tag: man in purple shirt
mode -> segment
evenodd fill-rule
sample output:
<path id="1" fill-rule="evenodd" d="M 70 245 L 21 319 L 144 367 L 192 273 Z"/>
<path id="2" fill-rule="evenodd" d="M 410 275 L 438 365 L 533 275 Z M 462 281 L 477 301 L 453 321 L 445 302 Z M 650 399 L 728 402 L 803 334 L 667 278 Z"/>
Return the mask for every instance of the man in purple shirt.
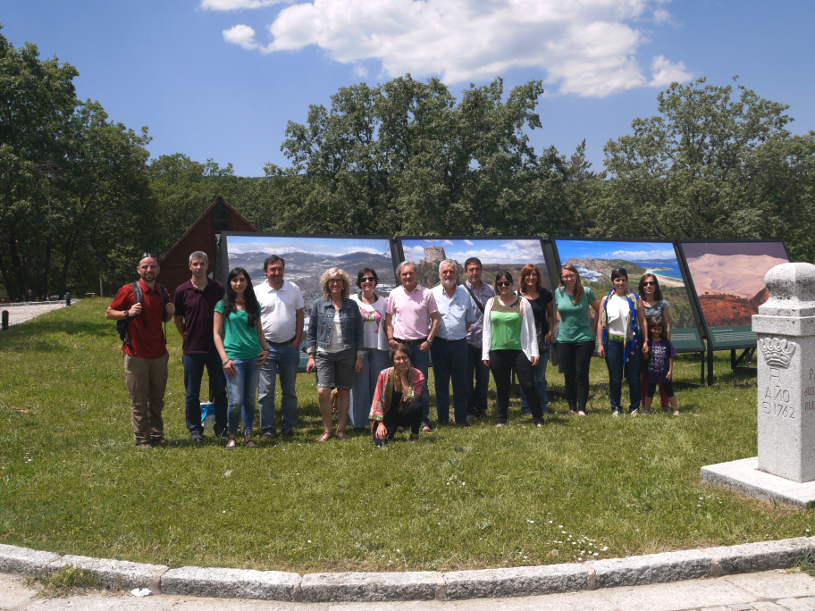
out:
<path id="1" fill-rule="evenodd" d="M 423 407 L 422 428 L 425 432 L 432 432 L 429 421 L 430 402 L 427 383 L 429 364 L 429 351 L 439 327 L 439 315 L 435 299 L 430 290 L 418 285 L 416 267 L 413 262 L 405 261 L 396 268 L 396 274 L 402 285 L 391 292 L 387 301 L 385 327 L 390 347 L 400 343 L 410 348 L 412 366 L 421 371 L 424 377 L 423 387 L 419 402 Z M 432 323 L 428 327 L 428 319 Z"/>
<path id="2" fill-rule="evenodd" d="M 210 390 L 215 410 L 214 430 L 216 437 L 225 438 L 227 422 L 227 406 L 226 381 L 221 360 L 214 343 L 214 326 L 213 315 L 215 306 L 224 296 L 224 287 L 220 282 L 207 278 L 208 254 L 198 250 L 189 256 L 189 267 L 192 273 L 192 279 L 177 287 L 174 297 L 175 312 L 174 322 L 183 338 L 183 355 L 184 379 L 186 390 L 186 425 L 190 433 L 192 442 L 199 443 L 203 441 L 203 428 L 199 394 L 204 368 L 206 368 L 210 383 Z"/>

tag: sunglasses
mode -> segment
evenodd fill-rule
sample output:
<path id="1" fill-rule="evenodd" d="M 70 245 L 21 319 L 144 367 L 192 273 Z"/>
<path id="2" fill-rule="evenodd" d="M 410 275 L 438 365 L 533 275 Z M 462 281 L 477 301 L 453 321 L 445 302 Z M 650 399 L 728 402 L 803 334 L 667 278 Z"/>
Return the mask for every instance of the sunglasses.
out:
<path id="1" fill-rule="evenodd" d="M 508 281 L 496 281 L 496 286 L 503 287 L 512 285 L 512 282 Z"/>
<path id="2" fill-rule="evenodd" d="M 343 284 L 343 279 L 329 279 L 328 282 L 328 284 Z"/>
<path id="3" fill-rule="evenodd" d="M 372 277 L 364 277 L 360 279 L 361 284 L 362 283 L 371 282 L 376 282 L 376 278 Z"/>
<path id="4" fill-rule="evenodd" d="M 643 281 L 643 286 L 655 286 L 656 283 L 652 281 L 645 281 L 644 283 Z"/>

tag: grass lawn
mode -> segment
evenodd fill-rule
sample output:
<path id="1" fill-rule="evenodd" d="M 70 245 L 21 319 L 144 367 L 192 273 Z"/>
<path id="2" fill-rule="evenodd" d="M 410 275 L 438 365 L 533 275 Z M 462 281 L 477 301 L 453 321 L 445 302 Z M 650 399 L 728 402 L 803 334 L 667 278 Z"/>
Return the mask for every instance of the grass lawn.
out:
<path id="1" fill-rule="evenodd" d="M 294 437 L 228 452 L 208 434 L 204 445 L 192 447 L 185 426 L 180 336 L 169 324 L 170 376 L 164 414 L 170 447 L 148 451 L 134 448 L 120 347 L 114 325 L 102 316 L 108 301 L 96 299 L 43 316 L 0 335 L 0 542 L 59 552 L 165 564 L 233 567 L 304 572 L 354 570 L 451 570 L 567 562 L 809 535 L 813 514 L 774 506 L 699 484 L 701 466 L 757 455 L 755 378 L 730 372 L 728 352 L 716 359 L 716 386 L 678 390 L 681 416 L 609 417 L 606 365 L 596 358 L 592 364 L 592 396 L 589 419 L 568 418 L 565 402 L 555 401 L 544 430 L 533 429 L 530 417 L 520 417 L 520 400 L 513 398 L 509 426 L 497 430 L 490 421 L 465 429 L 445 427 L 413 444 L 401 441 L 375 449 L 368 435 L 354 436 L 347 442 L 316 443 L 321 431 L 313 374 L 298 376 L 299 424 Z M 678 359 L 676 379 L 699 384 L 699 356 L 689 355 Z M 563 378 L 550 367 L 550 388 L 562 390 Z"/>

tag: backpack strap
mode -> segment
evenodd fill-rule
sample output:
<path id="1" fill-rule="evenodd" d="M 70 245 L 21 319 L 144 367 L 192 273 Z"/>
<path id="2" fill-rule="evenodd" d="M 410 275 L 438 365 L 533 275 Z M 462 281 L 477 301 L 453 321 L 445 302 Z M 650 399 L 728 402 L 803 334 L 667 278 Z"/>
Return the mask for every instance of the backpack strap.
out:
<path id="1" fill-rule="evenodd" d="M 468 292 L 471 296 L 480 312 L 481 312 L 483 317 L 484 311 L 484 307 L 483 305 L 472 290 L 465 284 L 462 285 Z"/>
<path id="2" fill-rule="evenodd" d="M 167 294 L 162 284 L 156 284 L 160 294 L 162 314 L 162 320 L 164 320 L 164 317 L 168 300 Z M 165 320 L 163 327 L 164 343 L 167 344 L 166 333 L 166 322 Z"/>

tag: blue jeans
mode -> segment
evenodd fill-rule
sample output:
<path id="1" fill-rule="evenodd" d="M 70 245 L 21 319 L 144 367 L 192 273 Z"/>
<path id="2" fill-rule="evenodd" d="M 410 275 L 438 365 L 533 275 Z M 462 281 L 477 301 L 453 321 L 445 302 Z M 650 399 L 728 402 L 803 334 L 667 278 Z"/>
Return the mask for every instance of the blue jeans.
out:
<path id="1" fill-rule="evenodd" d="M 450 382 L 452 378 L 455 422 L 461 424 L 467 422 L 467 380 L 466 375 L 467 367 L 467 343 L 466 338 L 452 342 L 447 342 L 437 337 L 431 349 L 434 371 L 434 381 L 438 422 L 443 425 L 449 422 L 449 398 Z"/>
<path id="2" fill-rule="evenodd" d="M 389 351 L 374 349 L 369 349 L 363 357 L 363 370 L 355 373 L 350 398 L 349 421 L 354 428 L 361 428 L 369 426 L 369 416 L 379 373 L 390 366 Z"/>
<path id="3" fill-rule="evenodd" d="M 200 354 L 184 354 L 182 358 L 184 373 L 184 382 L 186 390 L 186 425 L 190 433 L 203 433 L 203 425 L 201 421 L 200 390 L 204 369 L 206 368 L 209 379 L 209 390 L 212 395 L 215 411 L 215 418 L 214 431 L 217 436 L 227 427 L 227 408 L 226 377 L 223 370 L 219 352 L 215 352 Z"/>
<path id="4" fill-rule="evenodd" d="M 483 363 L 481 346 L 477 347 L 467 343 L 467 401 L 468 414 L 478 417 L 484 416 L 487 410 L 488 402 L 488 393 L 490 374 L 490 368 Z"/>
<path id="5" fill-rule="evenodd" d="M 422 417 L 421 426 L 429 425 L 429 418 L 430 402 L 428 386 L 429 352 L 422 352 L 418 345 L 409 347 L 411 355 L 411 365 L 423 373 L 424 379 L 421 396 L 419 397 L 418 401 L 422 407 Z"/>
<path id="6" fill-rule="evenodd" d="M 642 354 L 641 349 L 636 350 L 633 355 L 629 355 L 627 362 L 623 365 L 624 352 L 625 346 L 624 342 L 616 340 L 608 340 L 605 347 L 605 358 L 609 374 L 609 390 L 611 406 L 613 412 L 621 410 L 622 381 L 624 376 L 628 381 L 630 405 L 629 412 L 639 409 L 641 398 L 641 390 L 640 373 L 642 361 Z"/>
<path id="7" fill-rule="evenodd" d="M 260 372 L 258 400 L 260 412 L 260 426 L 264 433 L 276 434 L 275 419 L 275 389 L 276 377 L 279 372 L 282 396 L 281 405 L 282 425 L 281 429 L 283 433 L 292 431 L 297 421 L 297 398 L 295 390 L 296 378 L 300 360 L 300 352 L 298 347 L 274 345 L 269 343 L 270 354 Z"/>
<path id="8" fill-rule="evenodd" d="M 534 382 L 540 397 L 542 410 L 544 414 L 548 413 L 548 398 L 546 392 L 548 387 L 548 383 L 546 378 L 546 374 L 549 358 L 550 346 L 547 342 L 544 353 L 540 355 L 538 365 L 533 368 Z M 526 414 L 531 415 L 532 412 L 529 406 L 527 397 L 521 388 L 522 404 L 522 414 Z"/>
<path id="9" fill-rule="evenodd" d="M 240 359 L 232 361 L 236 369 L 235 377 L 230 378 L 226 375 L 229 394 L 228 429 L 231 436 L 237 435 L 239 419 L 243 418 L 243 432 L 251 435 L 255 412 L 255 394 L 257 389 L 260 370 L 254 359 Z"/>

